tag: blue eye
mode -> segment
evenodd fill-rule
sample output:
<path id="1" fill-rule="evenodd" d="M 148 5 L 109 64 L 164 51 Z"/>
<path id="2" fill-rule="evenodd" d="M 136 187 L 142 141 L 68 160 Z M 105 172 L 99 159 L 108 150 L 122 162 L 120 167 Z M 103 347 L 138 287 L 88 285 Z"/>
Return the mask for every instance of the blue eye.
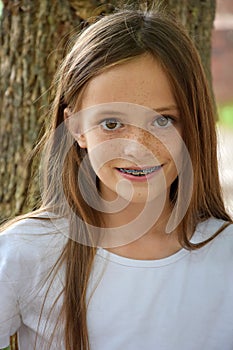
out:
<path id="1" fill-rule="evenodd" d="M 172 117 L 164 115 L 161 115 L 157 117 L 154 121 L 154 125 L 162 128 L 165 128 L 172 125 L 174 121 Z"/>
<path id="2" fill-rule="evenodd" d="M 111 131 L 112 130 L 116 130 L 123 126 L 122 125 L 120 122 L 115 119 L 105 119 L 107 120 L 103 120 L 100 124 L 103 128 L 103 129 Z"/>

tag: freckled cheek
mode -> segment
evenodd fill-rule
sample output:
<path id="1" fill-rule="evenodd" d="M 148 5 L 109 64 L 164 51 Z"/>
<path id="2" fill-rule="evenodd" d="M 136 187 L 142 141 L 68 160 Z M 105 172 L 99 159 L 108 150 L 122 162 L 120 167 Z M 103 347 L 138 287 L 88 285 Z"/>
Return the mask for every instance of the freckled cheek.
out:
<path id="1" fill-rule="evenodd" d="M 108 173 L 111 168 L 115 166 L 116 159 L 121 158 L 123 153 L 122 150 L 122 143 L 120 139 L 115 140 L 103 137 L 102 135 L 92 134 L 90 133 L 86 139 L 87 143 L 87 147 L 90 161 L 93 168 L 96 173 L 101 177 Z"/>
<path id="2" fill-rule="evenodd" d="M 89 132 L 85 134 L 86 142 L 87 146 L 87 150 L 90 151 L 91 151 L 96 147 L 104 141 L 104 139 L 100 137 L 97 133 L 93 132 Z"/>
<path id="3" fill-rule="evenodd" d="M 177 141 L 170 139 L 172 140 L 166 140 L 163 142 L 159 140 L 154 141 L 152 147 L 150 144 L 150 148 L 152 152 L 156 157 L 162 161 L 170 160 L 176 163 L 180 163 L 182 156 L 182 141 L 180 140 L 175 140 Z"/>
<path id="4" fill-rule="evenodd" d="M 158 151 L 156 152 L 170 153 L 175 156 L 176 155 L 180 154 L 183 146 L 183 142 L 181 134 L 181 130 L 173 128 L 170 130 L 160 131 L 158 134 L 154 135 L 154 138 L 152 142 L 151 140 L 151 145 L 153 145 L 153 148 Z"/>
<path id="5" fill-rule="evenodd" d="M 99 144 L 109 140 L 112 140 L 118 137 L 117 135 L 114 135 L 110 133 L 101 131 L 97 128 L 92 129 L 94 130 L 90 130 L 84 134 L 87 142 L 87 146 L 88 148 L 92 148 Z"/>

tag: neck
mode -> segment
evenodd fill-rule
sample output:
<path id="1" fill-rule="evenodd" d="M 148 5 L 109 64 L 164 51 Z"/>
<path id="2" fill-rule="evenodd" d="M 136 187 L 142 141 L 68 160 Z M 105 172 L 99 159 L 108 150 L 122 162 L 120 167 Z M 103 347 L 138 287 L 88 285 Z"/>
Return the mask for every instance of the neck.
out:
<path id="1" fill-rule="evenodd" d="M 145 203 L 135 203 L 131 202 L 129 203 L 125 202 L 121 199 L 119 206 L 123 207 L 123 209 L 114 211 L 114 207 L 111 213 L 107 212 L 108 204 L 104 205 L 107 211 L 103 210 L 104 214 L 103 216 L 106 227 L 119 227 L 127 224 L 138 218 L 139 218 L 139 222 L 140 221 L 146 218 L 144 217 L 150 215 L 154 216 L 154 221 L 153 219 L 154 224 L 153 226 L 155 230 L 161 231 L 163 226 L 165 227 L 171 213 L 172 209 L 169 202 L 164 204 L 162 211 L 161 208 L 162 204 L 159 198 L 158 199 Z M 145 213 L 140 220 L 141 213 Z M 115 206 L 117 210 L 118 205 Z"/>
<path id="2" fill-rule="evenodd" d="M 170 255 L 177 251 L 181 248 L 177 238 L 177 232 L 175 231 L 170 234 L 166 234 L 166 226 L 172 211 L 172 208 L 168 197 L 165 201 L 162 211 L 161 209 L 162 198 L 157 198 L 147 203 L 127 202 L 121 199 L 121 205 L 128 204 L 121 210 L 114 213 L 107 213 L 103 210 L 104 214 L 103 217 L 106 228 L 117 228 L 117 241 L 113 235 L 112 241 L 108 240 L 108 244 L 103 245 L 106 249 L 119 255 L 137 259 L 156 259 L 165 257 Z"/>

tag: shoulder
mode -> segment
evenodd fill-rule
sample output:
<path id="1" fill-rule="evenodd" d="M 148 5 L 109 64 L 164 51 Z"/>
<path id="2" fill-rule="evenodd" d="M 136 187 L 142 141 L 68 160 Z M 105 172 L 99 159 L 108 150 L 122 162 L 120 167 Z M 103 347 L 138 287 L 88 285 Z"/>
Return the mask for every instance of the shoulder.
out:
<path id="1" fill-rule="evenodd" d="M 60 228 L 68 227 L 68 223 L 67 219 L 58 217 L 53 213 L 45 211 L 46 212 L 41 212 L 33 214 L 33 213 L 26 217 L 17 219 L 9 225 L 5 227 L 8 227 L 3 231 L 2 231 L 1 235 L 16 234 L 36 234 L 53 233 L 58 232 Z"/>
<path id="2" fill-rule="evenodd" d="M 197 243 L 202 242 L 215 235 L 219 231 L 220 231 L 218 235 L 210 241 L 207 245 L 202 248 L 207 251 L 212 252 L 215 256 L 215 258 L 219 257 L 223 260 L 226 259 L 230 259 L 233 263 L 233 224 L 219 219 L 214 218 L 210 218 L 203 222 L 198 225 L 194 237 L 192 238 L 192 242 Z"/>
<path id="3" fill-rule="evenodd" d="M 211 218 L 208 219 L 202 222 L 201 222 L 197 225 L 195 233 L 192 239 L 193 242 L 200 242 L 209 238 L 214 235 L 215 235 L 216 232 L 220 231 L 219 235 L 215 238 L 220 237 L 229 237 L 229 239 L 233 239 L 233 223 L 211 217 Z"/>
<path id="4" fill-rule="evenodd" d="M 64 239 L 64 237 L 68 236 L 68 231 L 69 227 L 67 219 L 63 218 L 57 218 L 53 213 L 46 212 L 37 214 L 14 222 L 5 229 L 0 235 L 0 243 L 5 242 L 11 243 L 12 242 L 17 241 L 17 243 L 23 243 L 32 241 L 37 240 L 41 242 L 47 242 L 52 239 L 54 240 L 59 239 Z"/>
<path id="5" fill-rule="evenodd" d="M 58 218 L 55 214 L 48 212 L 42 212 L 34 215 L 33 214 L 25 218 L 19 218 L 18 220 L 14 221 L 10 225 L 6 226 L 6 229 L 1 232 L 0 237 L 6 238 L 10 236 L 16 238 L 29 238 L 30 236 L 39 237 L 41 238 L 52 234 L 65 234 L 66 230 L 68 233 L 68 220 L 64 218 Z"/>
<path id="6" fill-rule="evenodd" d="M 12 224 L 0 234 L 0 268 L 9 271 L 19 270 L 21 268 L 25 270 L 26 266 L 32 269 L 35 267 L 40 268 L 44 265 L 40 263 L 46 261 L 46 264 L 56 260 L 63 250 L 68 238 L 68 223 L 66 219 L 58 219 L 48 213 L 44 213 L 33 217 L 22 219 Z"/>

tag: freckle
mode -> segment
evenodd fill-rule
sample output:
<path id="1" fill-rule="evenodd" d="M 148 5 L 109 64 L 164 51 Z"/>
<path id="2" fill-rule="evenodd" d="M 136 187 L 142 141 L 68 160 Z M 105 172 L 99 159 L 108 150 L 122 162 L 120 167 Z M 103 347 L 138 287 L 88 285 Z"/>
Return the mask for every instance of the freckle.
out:
<path id="1" fill-rule="evenodd" d="M 139 139 L 139 143 L 143 144 L 143 138 L 141 136 Z"/>

